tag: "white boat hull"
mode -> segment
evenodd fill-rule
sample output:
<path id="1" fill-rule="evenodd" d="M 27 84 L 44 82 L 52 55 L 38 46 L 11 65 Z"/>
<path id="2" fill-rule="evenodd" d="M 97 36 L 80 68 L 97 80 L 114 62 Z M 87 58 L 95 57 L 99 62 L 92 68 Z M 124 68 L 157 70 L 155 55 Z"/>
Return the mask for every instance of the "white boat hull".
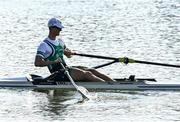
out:
<path id="1" fill-rule="evenodd" d="M 125 79 L 119 79 L 121 80 L 110 84 L 106 82 L 76 82 L 77 85 L 82 86 L 83 86 L 89 90 L 180 90 L 180 84 L 176 83 L 161 83 L 154 81 L 144 80 L 138 80 L 132 81 Z M 33 81 L 32 77 L 29 75 L 25 77 L 9 78 L 0 78 L 0 88 L 21 88 L 40 89 L 72 89 L 76 90 L 75 89 L 71 83 L 72 82 L 65 82 L 59 81 L 61 82 L 56 82 L 56 84 L 51 84 L 53 85 L 47 84 L 34 84 Z"/>

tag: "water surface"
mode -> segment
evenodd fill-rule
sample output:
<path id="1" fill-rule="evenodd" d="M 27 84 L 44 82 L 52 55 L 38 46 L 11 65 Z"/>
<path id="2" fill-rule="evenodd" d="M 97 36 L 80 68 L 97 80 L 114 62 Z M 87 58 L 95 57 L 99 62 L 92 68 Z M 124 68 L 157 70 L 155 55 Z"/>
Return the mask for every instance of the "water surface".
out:
<path id="1" fill-rule="evenodd" d="M 38 44 L 46 37 L 48 33 L 47 22 L 50 18 L 55 17 L 60 19 L 63 23 L 65 27 L 62 32 L 59 38 L 63 39 L 69 48 L 81 53 L 85 53 L 109 56 L 118 57 L 122 57 L 126 56 L 134 59 L 141 60 L 150 61 L 180 65 L 180 55 L 179 51 L 180 47 L 180 1 L 178 0 L 87 0 L 5 0 L 0 0 L 0 37 L 1 41 L 0 48 L 0 61 L 1 59 L 0 72 L 0 76 L 19 76 L 30 73 L 45 76 L 49 75 L 47 68 L 38 68 L 34 67 L 34 58 Z M 77 92 L 73 91 L 68 92 L 56 91 L 40 91 L 12 89 L 0 89 L 0 106 L 1 110 L 0 115 L 1 121 L 12 121 L 16 120 L 21 121 L 108 121 L 180 121 L 179 109 L 180 97 L 180 93 L 171 91 L 170 92 L 136 91 L 115 91 L 97 92 L 98 97 L 84 103 L 78 103 L 80 96 Z M 130 64 L 126 65 L 118 63 L 97 70 L 105 73 L 114 78 L 127 77 L 130 75 L 136 75 L 136 77 L 142 77 L 155 78 L 159 81 L 165 82 L 170 81 L 175 82 L 179 82 L 180 76 L 180 70 L 176 68 L 165 67 L 137 64 Z M 75 56 L 70 59 L 66 59 L 69 65 L 83 65 L 92 67 L 108 61 Z"/>

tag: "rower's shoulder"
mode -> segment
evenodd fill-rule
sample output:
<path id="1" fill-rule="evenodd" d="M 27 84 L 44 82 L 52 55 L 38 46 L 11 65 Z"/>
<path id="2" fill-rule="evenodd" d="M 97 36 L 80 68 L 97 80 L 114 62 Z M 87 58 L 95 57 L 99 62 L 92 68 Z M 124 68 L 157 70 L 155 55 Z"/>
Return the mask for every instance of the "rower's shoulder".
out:
<path id="1" fill-rule="evenodd" d="M 40 43 L 38 47 L 39 48 L 45 48 L 49 45 L 45 42 L 44 41 L 40 42 Z"/>

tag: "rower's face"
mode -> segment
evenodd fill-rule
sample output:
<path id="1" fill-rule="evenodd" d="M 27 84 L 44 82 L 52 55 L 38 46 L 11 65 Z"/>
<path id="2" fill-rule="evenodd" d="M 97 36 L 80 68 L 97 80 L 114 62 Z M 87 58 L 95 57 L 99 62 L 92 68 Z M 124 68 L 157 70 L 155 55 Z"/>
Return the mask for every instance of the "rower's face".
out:
<path id="1" fill-rule="evenodd" d="M 56 32 L 58 36 L 62 30 L 61 28 L 56 28 Z"/>
<path id="2" fill-rule="evenodd" d="M 62 30 L 61 28 L 53 27 L 53 30 L 54 34 L 58 36 Z"/>

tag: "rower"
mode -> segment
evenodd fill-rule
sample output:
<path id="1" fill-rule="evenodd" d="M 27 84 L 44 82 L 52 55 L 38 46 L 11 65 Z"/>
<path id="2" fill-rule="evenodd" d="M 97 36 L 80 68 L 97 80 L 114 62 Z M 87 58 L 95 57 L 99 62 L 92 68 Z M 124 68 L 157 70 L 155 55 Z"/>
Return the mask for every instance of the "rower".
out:
<path id="1" fill-rule="evenodd" d="M 69 58 L 71 58 L 75 53 L 67 48 L 64 42 L 60 39 L 56 39 L 57 35 L 58 37 L 60 33 L 64 27 L 60 21 L 55 18 L 53 18 L 49 20 L 48 25 L 49 29 L 49 33 L 48 37 L 43 40 L 38 47 L 36 56 L 34 64 L 38 67 L 42 67 L 47 66 L 51 74 L 55 73 L 59 77 L 55 77 L 55 80 L 68 80 L 68 78 L 62 73 L 59 75 L 60 74 L 55 72 L 61 72 L 62 66 L 58 64 L 62 63 L 65 67 L 67 67 L 70 74 L 74 81 L 99 81 L 103 82 L 108 81 L 114 81 L 114 80 L 107 76 L 101 73 L 94 69 L 85 67 L 84 66 L 68 67 L 67 66 L 63 56 L 65 55 L 66 56 Z"/>

